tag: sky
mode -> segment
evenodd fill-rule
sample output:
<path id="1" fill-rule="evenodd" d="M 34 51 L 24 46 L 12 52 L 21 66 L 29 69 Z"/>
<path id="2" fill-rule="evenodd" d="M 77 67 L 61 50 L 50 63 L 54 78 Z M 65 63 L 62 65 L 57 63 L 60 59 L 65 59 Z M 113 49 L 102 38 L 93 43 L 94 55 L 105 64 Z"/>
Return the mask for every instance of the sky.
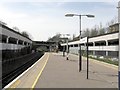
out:
<path id="1" fill-rule="evenodd" d="M 91 28 L 95 26 L 100 24 L 100 21 L 104 27 L 105 26 L 107 22 L 108 22 L 114 18 L 115 17 L 117 17 L 117 6 L 118 2 L 110 1 L 112 2 L 95 2 L 91 1 L 87 2 L 88 1 L 83 2 L 79 1 L 61 1 L 63 2 L 54 1 L 50 2 L 46 1 L 47 2 L 41 1 L 34 1 L 30 0 L 28 3 L 28 0 L 24 1 L 17 2 L 13 0 L 9 1 L 6 1 L 6 0 L 0 3 L 0 20 L 6 23 L 11 28 L 16 26 L 17 27 L 20 29 L 20 32 L 25 31 L 29 33 L 32 37 L 33 40 L 38 41 L 45 41 L 49 38 L 53 36 L 58 33 L 63 34 L 70 34 L 72 38 L 73 34 L 77 35 L 75 36 L 79 35 L 79 18 L 77 17 L 65 17 L 65 14 L 71 13 L 76 14 L 80 14 L 84 15 L 89 14 L 95 15 L 95 18 L 92 18 L 82 17 L 82 30 L 86 29 L 87 28 Z"/>

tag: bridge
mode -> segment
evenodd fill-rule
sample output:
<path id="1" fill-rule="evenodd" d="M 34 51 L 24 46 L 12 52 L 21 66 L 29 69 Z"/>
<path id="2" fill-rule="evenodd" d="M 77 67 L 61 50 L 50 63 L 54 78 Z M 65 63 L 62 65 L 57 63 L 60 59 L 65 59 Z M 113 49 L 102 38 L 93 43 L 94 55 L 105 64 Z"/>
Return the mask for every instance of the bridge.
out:
<path id="1" fill-rule="evenodd" d="M 52 52 L 50 51 L 56 51 L 57 48 L 58 50 L 58 46 L 56 42 L 52 42 L 38 41 L 33 41 L 33 48 L 37 50 L 48 51 Z"/>

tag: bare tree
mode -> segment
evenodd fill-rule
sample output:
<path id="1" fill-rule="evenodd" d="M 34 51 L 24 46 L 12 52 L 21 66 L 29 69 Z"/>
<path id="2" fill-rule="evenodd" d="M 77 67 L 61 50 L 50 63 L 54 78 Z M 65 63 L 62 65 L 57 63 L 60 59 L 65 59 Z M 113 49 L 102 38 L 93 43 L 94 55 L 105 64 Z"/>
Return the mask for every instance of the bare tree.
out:
<path id="1" fill-rule="evenodd" d="M 20 32 L 19 28 L 15 26 L 14 28 L 13 26 L 13 30 L 16 30 L 14 31 Z"/>
<path id="2" fill-rule="evenodd" d="M 116 15 L 114 18 L 114 22 L 117 23 L 118 21 L 118 17 Z"/>
<path id="3" fill-rule="evenodd" d="M 30 38 L 28 33 L 25 31 L 24 31 L 20 33 L 22 34 L 22 35 L 28 38 Z"/>
<path id="4" fill-rule="evenodd" d="M 104 34 L 105 34 L 105 29 L 103 27 L 101 21 L 99 27 L 99 32 L 98 33 L 99 35 Z"/>
<path id="5" fill-rule="evenodd" d="M 57 34 L 50 38 L 49 37 L 47 41 L 55 41 L 56 42 L 60 40 L 60 35 L 62 34 L 57 33 Z"/>
<path id="6" fill-rule="evenodd" d="M 97 36 L 98 34 L 98 26 L 96 25 L 95 24 L 94 28 L 91 29 L 90 36 Z"/>
<path id="7" fill-rule="evenodd" d="M 87 29 L 82 32 L 82 37 L 86 37 L 90 36 L 90 29 L 89 28 L 85 28 Z"/>
<path id="8" fill-rule="evenodd" d="M 6 25 L 8 24 L 2 21 L 0 21 L 0 24 L 5 25 Z"/>
<path id="9" fill-rule="evenodd" d="M 110 26 L 118 22 L 117 18 L 119 17 L 115 16 L 113 19 L 106 23 L 107 29 L 107 33 L 114 32 L 113 29 L 110 28 Z"/>

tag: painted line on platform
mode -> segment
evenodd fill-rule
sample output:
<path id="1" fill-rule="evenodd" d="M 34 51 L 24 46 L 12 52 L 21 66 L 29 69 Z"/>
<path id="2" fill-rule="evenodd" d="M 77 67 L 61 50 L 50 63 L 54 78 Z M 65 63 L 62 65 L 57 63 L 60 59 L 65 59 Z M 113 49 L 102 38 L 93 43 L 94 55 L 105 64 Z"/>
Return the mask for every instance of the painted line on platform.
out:
<path id="1" fill-rule="evenodd" d="M 42 68 L 37 77 L 32 86 L 32 90 L 33 90 L 37 82 L 43 71 L 46 65 L 49 58 L 49 53 L 48 56 L 45 62 L 45 63 Z"/>
<path id="2" fill-rule="evenodd" d="M 16 78 L 2 89 L 4 90 L 8 88 L 12 88 L 13 85 L 14 87 L 14 85 L 18 80 L 19 79 L 26 73 L 31 69 L 41 60 L 42 60 L 46 53 L 39 59 L 39 60 L 26 70 Z M 18 84 L 17 83 L 17 85 L 18 85 Z"/>

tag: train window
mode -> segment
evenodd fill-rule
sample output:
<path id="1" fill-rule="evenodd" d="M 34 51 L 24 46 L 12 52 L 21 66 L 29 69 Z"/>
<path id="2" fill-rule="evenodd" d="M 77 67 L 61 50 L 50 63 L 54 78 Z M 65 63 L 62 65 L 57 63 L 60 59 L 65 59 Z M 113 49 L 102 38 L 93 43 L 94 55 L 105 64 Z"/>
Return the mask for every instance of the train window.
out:
<path id="1" fill-rule="evenodd" d="M 2 35 L 0 33 L 0 42 L 2 42 Z"/>
<path id="2" fill-rule="evenodd" d="M 0 42 L 2 42 L 2 35 L 0 33 Z"/>
<path id="3" fill-rule="evenodd" d="M 13 44 L 17 44 L 17 39 L 10 37 L 9 39 L 9 43 Z"/>
<path id="4" fill-rule="evenodd" d="M 19 45 L 23 45 L 23 41 L 21 40 L 19 40 L 18 43 Z"/>
<path id="5" fill-rule="evenodd" d="M 0 35 L 0 42 L 5 43 L 6 43 L 7 39 L 7 36 L 5 35 Z"/>
<path id="6" fill-rule="evenodd" d="M 27 45 L 27 42 L 24 42 L 24 45 Z"/>
<path id="7" fill-rule="evenodd" d="M 116 40 L 112 40 L 108 41 L 108 45 L 119 45 L 119 40 L 117 38 Z"/>
<path id="8" fill-rule="evenodd" d="M 79 45 L 83 46 L 86 44 L 83 43 Z"/>
<path id="9" fill-rule="evenodd" d="M 88 46 L 93 46 L 93 43 L 88 43 Z"/>
<path id="10" fill-rule="evenodd" d="M 105 41 L 101 41 L 99 42 L 95 42 L 95 46 L 106 46 L 106 42 Z"/>
<path id="11" fill-rule="evenodd" d="M 78 47 L 78 44 L 75 44 L 74 47 Z"/>

